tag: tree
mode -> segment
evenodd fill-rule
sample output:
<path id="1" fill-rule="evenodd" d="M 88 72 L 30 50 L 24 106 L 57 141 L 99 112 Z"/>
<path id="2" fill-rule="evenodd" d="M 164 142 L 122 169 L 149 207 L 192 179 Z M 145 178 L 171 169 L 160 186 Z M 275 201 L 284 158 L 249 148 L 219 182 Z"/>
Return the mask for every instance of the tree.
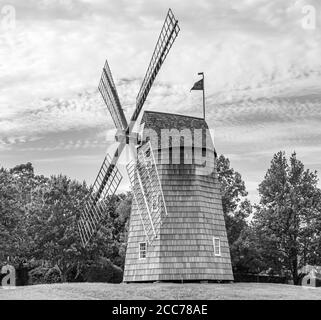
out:
<path id="1" fill-rule="evenodd" d="M 101 262 L 102 258 L 123 268 L 125 256 L 127 229 L 131 203 L 131 193 L 112 196 L 104 200 L 107 208 L 105 218 L 100 223 L 100 227 L 97 233 L 84 249 L 81 244 L 77 225 L 77 221 L 84 204 L 86 198 L 89 194 L 89 189 L 85 183 L 80 183 L 62 175 L 54 176 L 47 178 L 43 176 L 35 175 L 32 163 L 18 165 L 10 170 L 0 169 L 0 263 L 4 263 L 9 258 L 13 263 L 28 262 L 29 266 L 36 267 L 44 264 L 46 270 L 54 267 L 59 272 L 61 281 L 80 279 L 82 275 L 86 274 L 88 269 Z"/>
<path id="2" fill-rule="evenodd" d="M 17 191 L 15 187 L 13 178 L 6 169 L 1 169 L 0 172 L 0 246 L 1 250 L 0 255 L 0 262 L 4 263 L 8 257 L 14 257 L 18 255 L 19 241 L 19 233 L 18 229 L 20 225 L 20 209 L 16 200 Z"/>
<path id="3" fill-rule="evenodd" d="M 258 266 L 250 264 L 257 259 L 253 245 L 249 248 L 245 247 L 244 244 L 250 242 L 250 230 L 247 221 L 252 212 L 252 206 L 249 200 L 245 198 L 248 194 L 246 190 L 244 181 L 242 179 L 241 174 L 235 171 L 231 168 L 229 159 L 220 154 L 217 163 L 218 179 L 221 185 L 222 203 L 228 239 L 230 248 L 231 259 L 234 272 L 249 272 L 257 269 Z M 252 258 L 247 256 L 252 254 Z"/>
<path id="4" fill-rule="evenodd" d="M 30 227 L 35 235 L 36 241 L 36 245 L 35 256 L 39 259 L 46 261 L 57 269 L 61 276 L 61 281 L 64 282 L 68 280 L 68 274 L 74 273 L 74 278 L 78 278 L 79 274 L 85 274 L 87 269 L 99 263 L 102 258 L 108 258 L 111 262 L 122 266 L 123 260 L 120 250 L 122 243 L 122 236 L 125 231 L 125 226 L 127 218 L 124 210 L 118 211 L 118 207 L 123 206 L 127 199 L 126 195 L 116 195 L 108 197 L 104 200 L 106 207 L 105 217 L 100 223 L 98 231 L 85 248 L 82 246 L 78 232 L 77 222 L 86 198 L 89 194 L 89 190 L 85 183 L 81 184 L 77 181 L 73 181 L 65 176 L 60 175 L 50 177 L 47 185 L 39 190 L 44 194 L 38 199 L 44 199 L 38 207 L 37 211 L 34 206 L 34 219 Z"/>
<path id="5" fill-rule="evenodd" d="M 235 171 L 230 166 L 230 160 L 222 155 L 221 154 L 217 160 L 217 165 L 218 179 L 221 185 L 221 189 L 223 210 L 224 214 L 233 213 L 237 208 L 241 200 L 248 195 L 246 190 L 244 181 L 242 179 L 241 174 Z"/>
<path id="6" fill-rule="evenodd" d="M 321 202 L 320 191 L 317 186 L 318 180 L 317 173 L 309 170 L 305 170 L 302 162 L 298 160 L 295 153 L 292 154 L 288 162 L 285 156 L 285 153 L 280 151 L 273 158 L 263 181 L 259 186 L 260 203 L 256 208 L 254 216 L 254 225 L 259 238 L 259 242 L 264 253 L 264 258 L 267 264 L 276 271 L 282 273 L 290 272 L 295 284 L 299 282 L 298 273 L 299 267 L 316 258 L 316 254 L 313 249 L 312 244 L 318 243 L 320 231 L 315 229 L 320 225 Z"/>
<path id="7" fill-rule="evenodd" d="M 14 263 L 18 263 L 28 258 L 28 255 L 32 249 L 32 238 L 28 232 L 28 225 L 29 205 L 31 201 L 31 191 L 38 182 L 39 179 L 35 177 L 33 168 L 30 162 L 15 167 L 9 170 L 0 169 L 0 245 L 1 249 L 0 258 L 0 262 L 7 258 Z"/>
<path id="8" fill-rule="evenodd" d="M 130 191 L 126 194 L 121 194 L 116 198 L 118 198 L 118 202 L 111 216 L 112 217 L 113 233 L 113 241 L 112 245 L 113 249 L 113 254 L 111 260 L 114 264 L 124 269 L 125 258 L 127 243 L 127 235 L 128 231 L 132 200 L 132 195 Z"/>

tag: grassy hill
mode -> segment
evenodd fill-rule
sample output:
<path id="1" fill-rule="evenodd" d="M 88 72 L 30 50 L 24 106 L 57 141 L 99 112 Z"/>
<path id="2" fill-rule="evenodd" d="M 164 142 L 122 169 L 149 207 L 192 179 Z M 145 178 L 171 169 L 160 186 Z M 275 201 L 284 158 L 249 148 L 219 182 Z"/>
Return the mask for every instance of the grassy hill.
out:
<path id="1" fill-rule="evenodd" d="M 321 299 L 321 288 L 308 288 L 304 287 L 280 284 L 248 283 L 214 284 L 175 284 L 171 283 L 139 284 L 119 284 L 97 283 L 68 283 L 64 284 L 38 285 L 32 286 L 18 287 L 10 290 L 0 289 L 0 300 L 9 299 L 80 299 L 84 300 L 101 299 L 123 299 L 127 300 L 138 299 L 188 299 L 209 299 L 214 300 L 237 299 Z"/>

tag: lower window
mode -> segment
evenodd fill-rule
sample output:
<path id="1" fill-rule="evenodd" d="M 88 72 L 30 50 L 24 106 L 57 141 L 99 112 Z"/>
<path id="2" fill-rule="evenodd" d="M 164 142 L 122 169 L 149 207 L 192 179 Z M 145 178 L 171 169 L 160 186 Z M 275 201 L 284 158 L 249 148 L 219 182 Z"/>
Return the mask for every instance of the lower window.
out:
<path id="1" fill-rule="evenodd" d="M 144 259 L 146 258 L 147 250 L 147 244 L 146 242 L 143 242 L 139 243 L 139 259 Z"/>
<path id="2" fill-rule="evenodd" d="M 221 251 L 220 238 L 216 237 L 213 237 L 213 241 L 214 253 L 215 256 L 221 256 Z"/>

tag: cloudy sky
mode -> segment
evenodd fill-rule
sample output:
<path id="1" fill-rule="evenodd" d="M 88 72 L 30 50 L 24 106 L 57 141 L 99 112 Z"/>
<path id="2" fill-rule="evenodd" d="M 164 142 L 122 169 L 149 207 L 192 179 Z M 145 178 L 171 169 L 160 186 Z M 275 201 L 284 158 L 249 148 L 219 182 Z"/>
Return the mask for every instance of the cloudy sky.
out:
<path id="1" fill-rule="evenodd" d="M 216 149 L 230 158 L 232 166 L 243 175 L 251 200 L 257 200 L 257 185 L 263 178 L 274 153 L 284 149 L 289 154 L 295 150 L 307 168 L 321 170 L 321 8 L 318 0 L 200 0 L 196 1 L 106 0 L 50 0 L 0 1 L 0 165 L 6 167 L 31 161 L 37 173 L 47 175 L 61 173 L 92 184 L 106 152 L 113 146 L 112 120 L 97 90 L 103 63 L 108 58 L 126 115 L 129 119 L 135 105 L 135 99 L 167 11 L 170 6 L 180 23 L 181 31 L 150 93 L 144 109 L 202 116 L 201 93 L 197 91 L 190 93 L 189 89 L 198 78 L 197 72 L 205 71 L 207 103 L 207 119 L 209 126 L 215 130 Z M 304 27 L 305 5 L 312 5 L 315 9 L 315 28 Z M 6 23 L 8 8 L 15 8 L 15 25 Z M 128 188 L 126 180 L 121 189 Z"/>

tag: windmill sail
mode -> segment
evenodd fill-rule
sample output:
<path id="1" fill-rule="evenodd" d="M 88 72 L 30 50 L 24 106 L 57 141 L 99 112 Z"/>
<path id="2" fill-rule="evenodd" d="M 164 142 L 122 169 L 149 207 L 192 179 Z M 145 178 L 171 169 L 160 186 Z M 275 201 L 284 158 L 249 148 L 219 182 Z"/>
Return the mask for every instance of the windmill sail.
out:
<path id="1" fill-rule="evenodd" d="M 137 206 L 140 217 L 141 222 L 146 236 L 146 240 L 149 244 L 152 239 L 157 235 L 154 229 L 147 201 L 140 179 L 138 172 L 135 165 L 133 161 L 127 165 L 127 170 L 132 188 L 133 194 L 133 199 L 136 206 Z"/>
<path id="2" fill-rule="evenodd" d="M 151 243 L 159 234 L 160 227 L 164 219 L 167 215 L 167 211 L 160 180 L 158 175 L 156 163 L 152 150 L 150 142 L 148 142 L 139 149 L 137 156 L 137 164 L 131 163 L 127 166 L 127 168 L 134 196 L 135 203 L 136 203 L 148 242 Z"/>
<path id="3" fill-rule="evenodd" d="M 119 140 L 120 135 L 116 134 L 116 139 L 120 143 L 112 159 L 105 158 L 94 184 L 92 193 L 86 203 L 78 223 L 82 242 L 85 246 L 96 231 L 97 231 L 101 222 L 106 215 L 106 211 L 105 200 L 107 196 L 115 194 L 122 177 L 116 166 L 119 157 L 125 147 L 126 143 L 130 142 L 130 135 L 153 83 L 172 45 L 178 34 L 179 30 L 178 22 L 175 18 L 171 10 L 169 9 L 148 68 L 141 87 L 136 99 L 136 108 L 128 124 L 121 106 L 114 81 L 107 60 L 104 66 L 103 71 L 99 85 L 99 90 L 118 130 L 126 140 Z M 164 199 L 161 192 L 159 179 L 157 175 L 155 160 L 154 158 L 152 164 L 147 163 L 145 158 L 140 153 L 138 164 L 134 170 L 129 170 L 133 189 L 136 189 L 135 198 L 142 213 L 142 218 L 145 222 L 146 234 L 148 238 L 152 239 L 157 235 L 156 228 L 160 226 L 162 216 L 166 210 Z M 162 209 L 158 212 L 152 204 L 159 200 L 159 205 Z M 152 189 L 147 192 L 147 186 Z"/>
<path id="4" fill-rule="evenodd" d="M 112 76 L 107 60 L 106 60 L 99 85 L 99 90 L 110 113 L 117 129 L 127 129 L 127 122 L 122 108 L 120 102 L 116 88 Z"/>
<path id="5" fill-rule="evenodd" d="M 169 10 L 162 28 L 157 42 L 149 65 L 140 89 L 138 94 L 136 98 L 136 109 L 133 114 L 131 120 L 130 126 L 133 126 L 133 124 L 137 119 L 146 99 L 154 81 L 162 65 L 180 30 L 178 23 L 170 8 Z"/>
<path id="6" fill-rule="evenodd" d="M 87 200 L 84 204 L 83 211 L 81 212 L 81 216 L 78 222 L 78 227 L 82 242 L 84 246 L 88 243 L 91 238 L 98 230 L 102 222 L 107 214 L 107 207 L 105 201 L 108 197 L 114 195 L 123 177 L 118 169 L 108 154 L 104 160 L 96 179 L 93 185 L 92 190 Z"/>

